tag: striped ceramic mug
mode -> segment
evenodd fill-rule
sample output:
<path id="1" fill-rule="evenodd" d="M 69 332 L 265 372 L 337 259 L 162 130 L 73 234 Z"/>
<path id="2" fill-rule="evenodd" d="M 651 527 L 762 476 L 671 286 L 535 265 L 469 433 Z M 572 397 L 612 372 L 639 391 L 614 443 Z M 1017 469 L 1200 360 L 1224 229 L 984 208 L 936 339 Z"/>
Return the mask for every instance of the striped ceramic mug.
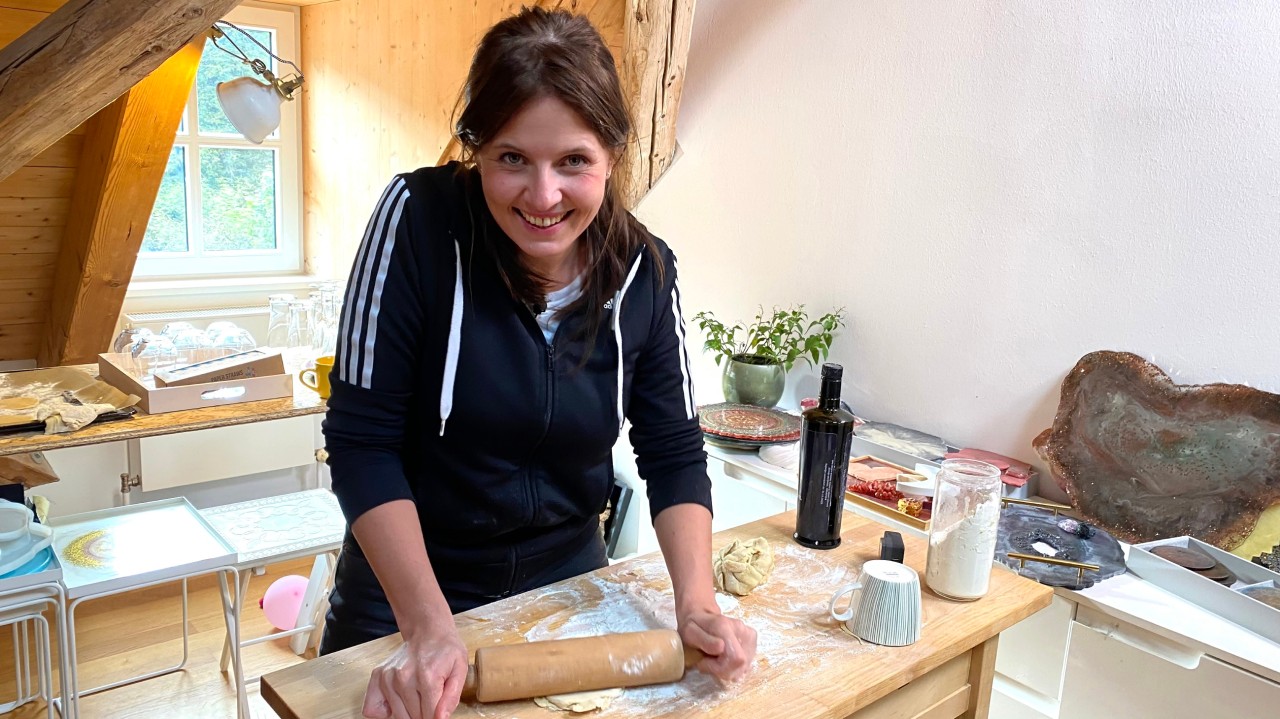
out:
<path id="1" fill-rule="evenodd" d="M 844 623 L 849 632 L 866 641 L 887 646 L 906 646 L 918 641 L 921 627 L 921 593 L 918 573 L 910 567 L 889 560 L 872 560 L 864 563 L 857 582 L 840 588 L 832 597 L 829 610 L 833 618 Z M 837 611 L 837 606 L 846 594 L 852 594 L 848 605 L 843 611 Z"/>

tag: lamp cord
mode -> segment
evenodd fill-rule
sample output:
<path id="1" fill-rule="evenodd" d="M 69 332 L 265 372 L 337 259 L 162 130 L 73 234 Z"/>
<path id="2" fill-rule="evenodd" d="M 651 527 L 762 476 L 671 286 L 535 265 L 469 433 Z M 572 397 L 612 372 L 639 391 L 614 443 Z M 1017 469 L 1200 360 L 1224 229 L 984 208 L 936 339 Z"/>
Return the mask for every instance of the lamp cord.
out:
<path id="1" fill-rule="evenodd" d="M 233 28 L 238 31 L 259 47 L 271 57 L 294 68 L 300 78 L 302 75 L 302 70 L 292 62 L 280 57 L 272 52 L 269 48 L 255 38 L 245 30 L 228 21 L 221 20 L 214 23 L 214 27 L 227 26 Z M 264 63 L 261 69 L 255 63 L 261 63 L 261 60 L 250 60 L 247 55 L 233 39 L 223 31 L 222 35 L 235 49 L 237 53 L 233 53 L 218 43 L 219 37 L 213 37 L 213 44 L 223 51 L 238 58 L 243 62 L 253 67 L 256 71 L 261 72 L 266 69 Z"/>

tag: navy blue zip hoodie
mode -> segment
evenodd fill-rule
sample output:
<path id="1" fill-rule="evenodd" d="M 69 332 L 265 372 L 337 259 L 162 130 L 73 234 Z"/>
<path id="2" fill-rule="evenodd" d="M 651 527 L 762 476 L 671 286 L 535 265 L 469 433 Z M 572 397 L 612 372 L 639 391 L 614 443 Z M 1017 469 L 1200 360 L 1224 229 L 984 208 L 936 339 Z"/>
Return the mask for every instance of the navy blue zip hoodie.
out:
<path id="1" fill-rule="evenodd" d="M 334 491 L 350 524 L 372 507 L 401 498 L 415 501 L 429 555 L 438 572 L 463 571 L 474 579 L 479 567 L 488 566 L 483 592 L 500 595 L 518 583 L 516 566 L 537 556 L 565 557 L 593 536 L 613 483 L 611 451 L 626 417 L 632 422 L 630 436 L 654 515 L 675 504 L 693 502 L 711 508 L 710 485 L 689 370 L 674 255 L 658 240 L 666 274 L 660 282 L 651 251 L 642 247 L 632 259 L 626 282 L 606 305 L 605 319 L 592 348 L 579 338 L 580 314 L 565 317 L 549 346 L 531 311 L 509 293 L 481 239 L 481 233 L 502 233 L 484 202 L 477 172 L 450 165 L 397 176 L 385 190 L 372 217 L 349 278 L 324 430 Z"/>

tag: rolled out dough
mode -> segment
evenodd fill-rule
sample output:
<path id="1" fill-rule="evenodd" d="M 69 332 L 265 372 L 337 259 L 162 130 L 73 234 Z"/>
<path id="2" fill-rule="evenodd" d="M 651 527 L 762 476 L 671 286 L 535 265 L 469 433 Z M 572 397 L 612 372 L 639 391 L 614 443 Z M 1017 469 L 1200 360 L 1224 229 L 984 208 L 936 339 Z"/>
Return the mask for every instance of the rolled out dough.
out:
<path id="1" fill-rule="evenodd" d="M 36 397 L 22 396 L 8 397 L 0 399 L 0 410 L 15 411 L 20 411 L 29 410 L 39 405 L 39 401 Z"/>
<path id="2" fill-rule="evenodd" d="M 763 536 L 748 540 L 736 540 L 718 550 L 713 558 L 713 572 L 715 585 L 718 590 L 739 596 L 745 596 L 766 581 L 774 566 L 774 558 L 768 541 Z"/>
<path id="3" fill-rule="evenodd" d="M 533 700 L 539 706 L 556 711 L 568 711 L 576 713 L 584 713 L 608 708 L 611 704 L 622 692 L 621 688 L 608 689 L 573 693 L 543 697 L 537 697 Z"/>

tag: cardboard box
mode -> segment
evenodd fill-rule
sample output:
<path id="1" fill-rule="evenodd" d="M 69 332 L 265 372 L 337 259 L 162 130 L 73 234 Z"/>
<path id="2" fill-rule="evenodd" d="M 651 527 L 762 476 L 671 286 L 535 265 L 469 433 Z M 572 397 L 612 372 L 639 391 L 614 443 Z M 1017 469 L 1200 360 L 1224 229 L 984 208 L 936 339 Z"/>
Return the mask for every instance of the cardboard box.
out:
<path id="1" fill-rule="evenodd" d="M 243 402 L 293 396 L 294 377 L 288 373 L 173 387 L 156 387 L 150 378 L 142 379 L 134 375 L 131 366 L 132 357 L 127 353 L 104 353 L 99 355 L 99 376 L 105 382 L 123 391 L 136 395 L 141 398 L 138 404 L 147 414 L 154 414 Z"/>
<path id="2" fill-rule="evenodd" d="M 1178 537 L 1132 545 L 1126 563 L 1128 569 L 1145 580 L 1274 642 L 1280 643 L 1280 611 L 1224 585 L 1193 572 L 1147 551 L 1157 546 L 1165 545 L 1196 549 L 1220 563 L 1237 578 L 1234 588 L 1280 580 L 1280 575 L 1254 563 L 1191 537 Z"/>
<path id="3" fill-rule="evenodd" d="M 283 358 L 279 351 L 271 350 L 252 350 L 175 368 L 156 372 L 154 378 L 156 387 L 171 387 L 237 380 L 285 373 Z"/>

